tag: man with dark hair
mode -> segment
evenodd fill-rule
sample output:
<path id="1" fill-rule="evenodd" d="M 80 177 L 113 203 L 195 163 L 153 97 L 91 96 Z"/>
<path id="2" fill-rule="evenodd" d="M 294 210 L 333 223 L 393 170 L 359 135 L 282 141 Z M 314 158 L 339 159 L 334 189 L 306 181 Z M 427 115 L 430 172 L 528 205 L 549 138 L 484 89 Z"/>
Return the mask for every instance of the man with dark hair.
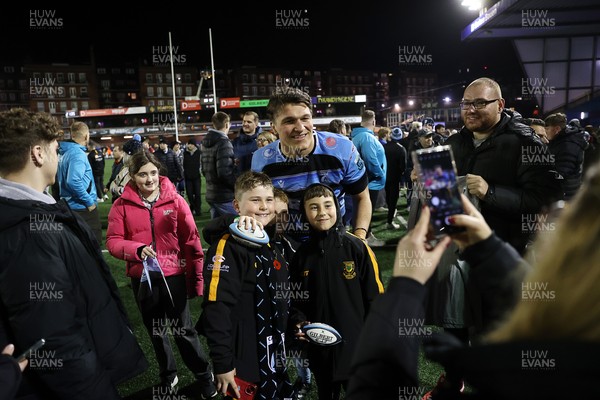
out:
<path id="1" fill-rule="evenodd" d="M 59 162 L 58 157 L 60 127 L 57 120 L 47 113 L 35 113 L 20 109 L 0 112 L 0 229 L 0 240 L 3 249 L 0 253 L 0 307 L 2 314 L 0 321 L 0 348 L 14 342 L 17 354 L 25 351 L 41 338 L 46 339 L 42 350 L 29 352 L 31 367 L 23 372 L 23 380 L 17 398 L 46 398 L 102 400 L 107 399 L 121 399 L 116 385 L 142 373 L 148 366 L 146 359 L 133 334 L 116 284 L 101 254 L 99 244 L 92 232 L 78 214 L 74 214 L 64 200 L 57 202 L 45 191 L 54 182 Z M 86 160 L 84 150 L 77 148 Z"/>
<path id="2" fill-rule="evenodd" d="M 536 118 L 525 118 L 521 121 L 525 124 L 529 126 L 533 129 L 535 133 L 545 145 L 549 143 L 547 136 L 545 129 L 546 124 L 542 119 Z"/>
<path id="3" fill-rule="evenodd" d="M 114 162 L 112 166 L 111 175 L 104 190 L 104 194 L 108 192 L 111 185 L 115 180 L 123 167 L 124 163 L 124 152 L 121 146 L 115 145 L 113 148 L 113 156 Z M 112 204 L 119 197 L 112 192 L 112 194 Z"/>
<path id="4" fill-rule="evenodd" d="M 267 106 L 267 110 L 273 129 L 279 136 L 279 140 L 257 150 L 252 158 L 252 170 L 265 173 L 271 177 L 275 186 L 284 190 L 289 196 L 289 207 L 291 222 L 301 221 L 300 202 L 305 189 L 313 183 L 325 183 L 333 189 L 340 205 L 341 215 L 345 214 L 344 194 L 348 193 L 353 196 L 353 206 L 355 213 L 354 233 L 362 239 L 366 237 L 372 214 L 368 188 L 368 181 L 363 160 L 353 144 L 350 140 L 335 133 L 315 131 L 313 126 L 311 97 L 306 93 L 293 87 L 279 87 L 271 96 Z M 298 223 L 295 232 L 289 231 L 300 239 L 305 239 L 307 234 L 306 224 Z"/>
<path id="5" fill-rule="evenodd" d="M 556 169 L 563 177 L 563 188 L 565 200 L 570 200 L 576 193 L 581 185 L 584 157 L 584 153 L 589 144 L 584 136 L 584 130 L 582 129 L 578 120 L 571 120 L 568 125 L 566 114 L 556 113 L 548 116 L 545 120 L 545 129 L 549 142 L 548 147 L 553 156 Z"/>
<path id="6" fill-rule="evenodd" d="M 102 245 L 102 229 L 97 208 L 98 197 L 93 172 L 86 153 L 90 137 L 89 127 L 81 121 L 76 121 L 70 126 L 71 140 L 61 141 L 59 152 L 58 175 L 60 198 L 66 200 L 71 209 L 83 218 L 93 231 L 99 244 Z"/>
<path id="7" fill-rule="evenodd" d="M 242 121 L 242 126 L 236 138 L 232 142 L 237 170 L 238 175 L 251 169 L 252 154 L 258 149 L 256 141 L 258 135 L 262 130 L 259 124 L 259 117 L 257 113 L 253 111 L 248 111 L 244 113 Z"/>
<path id="8" fill-rule="evenodd" d="M 165 138 L 161 137 L 159 140 L 159 151 L 154 153 L 162 165 L 162 166 L 166 168 L 168 177 L 175 186 L 177 188 L 178 183 L 183 179 L 183 168 L 176 153 L 169 147 L 167 142 Z"/>
<path id="9" fill-rule="evenodd" d="M 188 140 L 185 151 L 183 155 L 183 167 L 185 179 L 185 188 L 192 213 L 197 216 L 201 215 L 201 177 L 200 175 L 201 163 L 200 159 L 201 155 L 196 140 L 192 138 Z"/>
<path id="10" fill-rule="evenodd" d="M 226 214 L 238 214 L 233 206 L 234 194 L 234 187 L 236 179 L 235 158 L 234 152 L 232 144 L 227 135 L 231 126 L 229 114 L 219 111 L 212 116 L 212 122 L 213 128 L 209 129 L 208 132 L 202 141 L 201 169 L 206 181 L 206 201 L 210 205 L 211 219 Z"/>

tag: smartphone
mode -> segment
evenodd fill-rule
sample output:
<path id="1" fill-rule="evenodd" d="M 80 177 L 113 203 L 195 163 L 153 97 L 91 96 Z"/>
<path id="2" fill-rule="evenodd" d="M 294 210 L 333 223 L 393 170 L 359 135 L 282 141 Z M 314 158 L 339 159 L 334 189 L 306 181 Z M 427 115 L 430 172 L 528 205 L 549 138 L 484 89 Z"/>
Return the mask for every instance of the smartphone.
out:
<path id="1" fill-rule="evenodd" d="M 35 352 L 45 345 L 45 339 L 41 338 L 43 339 L 40 339 L 36 342 L 24 352 L 15 358 L 17 362 L 21 362 L 25 360 L 30 358 L 31 354 Z"/>
<path id="2" fill-rule="evenodd" d="M 456 166 L 450 145 L 444 145 L 413 151 L 412 155 L 414 164 L 418 175 L 419 185 L 417 189 L 422 191 L 431 213 L 430 224 L 434 236 L 438 238 L 444 235 L 450 235 L 464 231 L 464 228 L 451 225 L 448 220 L 451 215 L 464 213 L 457 178 Z"/>
<path id="3" fill-rule="evenodd" d="M 245 381 L 241 379 L 236 376 L 234 378 L 241 396 L 238 400 L 253 400 L 258 390 L 258 386 L 256 384 Z M 234 391 L 229 387 L 227 392 L 227 396 L 237 399 Z"/>

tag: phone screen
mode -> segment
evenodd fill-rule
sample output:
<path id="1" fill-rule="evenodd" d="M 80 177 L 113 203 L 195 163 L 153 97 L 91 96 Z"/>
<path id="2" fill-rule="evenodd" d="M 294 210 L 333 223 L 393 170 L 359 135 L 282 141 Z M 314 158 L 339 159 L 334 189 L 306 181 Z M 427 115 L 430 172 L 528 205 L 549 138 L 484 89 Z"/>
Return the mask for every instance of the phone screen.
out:
<path id="1" fill-rule="evenodd" d="M 448 217 L 457 214 L 464 213 L 457 181 L 457 176 L 455 164 L 450 146 L 437 146 L 432 148 L 416 150 L 412 154 L 419 178 L 419 185 L 418 189 L 423 191 L 424 196 L 431 212 L 430 224 L 436 237 L 461 232 L 464 228 L 449 225 Z"/>

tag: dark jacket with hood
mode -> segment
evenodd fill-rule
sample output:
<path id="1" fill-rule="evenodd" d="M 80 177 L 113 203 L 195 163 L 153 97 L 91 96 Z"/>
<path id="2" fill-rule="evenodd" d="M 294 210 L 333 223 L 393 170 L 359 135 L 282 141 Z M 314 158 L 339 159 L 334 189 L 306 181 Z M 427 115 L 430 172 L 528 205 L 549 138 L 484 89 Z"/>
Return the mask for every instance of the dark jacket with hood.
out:
<path id="1" fill-rule="evenodd" d="M 563 188 L 565 200 L 571 199 L 575 194 L 581 185 L 584 157 L 584 153 L 589 145 L 584 136 L 584 131 L 580 127 L 573 125 L 567 125 L 567 127 L 559 132 L 557 136 L 549 142 L 548 147 L 554 158 L 556 169 L 563 177 Z"/>
<path id="2" fill-rule="evenodd" d="M 466 347 L 450 334 L 427 332 L 423 335 L 399 335 L 399 321 L 423 321 L 426 287 L 411 278 L 391 278 L 385 294 L 375 300 L 360 338 L 358 349 L 352 365 L 352 375 L 346 395 L 347 400 L 378 399 L 398 399 L 400 389 L 407 393 L 423 395 L 418 378 L 419 347 L 422 338 L 425 357 L 444 366 L 449 387 L 437 393 L 432 399 L 455 399 L 508 400 L 600 398 L 600 388 L 597 384 L 597 377 L 600 373 L 600 344 L 573 340 L 512 340 L 505 342 L 478 344 Z M 493 235 L 487 239 L 468 248 L 463 255 L 472 267 L 471 276 L 482 292 L 486 292 L 495 299 L 505 299 L 505 303 L 496 303 L 496 314 L 498 318 L 513 307 L 520 295 L 521 259 L 512 247 Z M 473 389 L 467 393 L 459 393 L 461 379 Z M 508 278 L 515 272 L 515 280 Z"/>
<path id="3" fill-rule="evenodd" d="M 481 176 L 489 185 L 489 190 L 480 204 L 482 214 L 489 225 L 501 238 L 509 243 L 522 253 L 532 234 L 522 227 L 524 216 L 536 214 L 542 211 L 543 207 L 562 198 L 561 185 L 556 173 L 554 164 L 546 148 L 533 133 L 532 128 L 520 122 L 522 116 L 505 109 L 500 120 L 489 137 L 479 147 L 475 147 L 473 133 L 464 126 L 459 133 L 452 136 L 444 143 L 451 146 L 456 164 L 458 175 L 472 174 Z"/>
<path id="4" fill-rule="evenodd" d="M 22 390 L 30 390 L 47 399 L 120 399 L 115 385 L 142 373 L 147 367 L 147 361 L 132 331 L 115 282 L 91 231 L 80 217 L 72 212 L 65 202 L 53 203 L 45 200 L 26 186 L 8 183 L 0 186 L 0 315 L 0 349 L 13 342 L 18 354 L 42 337 L 47 343 L 32 358 L 28 367 L 23 373 L 24 379 Z"/>
<path id="5" fill-rule="evenodd" d="M 251 169 L 251 165 L 253 153 L 258 149 L 256 141 L 257 136 L 263 129 L 259 126 L 252 135 L 248 135 L 241 129 L 236 138 L 232 141 L 238 174 L 240 174 Z"/>
<path id="6" fill-rule="evenodd" d="M 206 201 L 214 203 L 225 203 L 234 200 L 234 187 L 236 178 L 233 147 L 231 142 L 225 133 L 210 128 L 202 142 L 201 165 L 201 169 L 206 181 Z"/>
<path id="7" fill-rule="evenodd" d="M 340 213 L 339 205 L 334 195 L 337 218 L 336 224 L 327 231 L 317 231 L 311 226 L 308 241 L 301 244 L 290 264 L 292 286 L 300 283 L 300 290 L 308 295 L 298 299 L 292 299 L 290 322 L 293 326 L 304 321 L 326 323 L 335 328 L 341 335 L 343 342 L 331 347 L 325 347 L 309 344 L 307 348 L 310 368 L 317 374 L 333 375 L 333 381 L 343 381 L 349 379 L 349 368 L 351 359 L 357 345 L 358 336 L 373 300 L 384 290 L 377 261 L 373 252 L 364 241 L 346 231 Z M 306 219 L 302 203 L 303 217 Z"/>
<path id="8" fill-rule="evenodd" d="M 275 246 L 271 243 L 258 248 L 252 248 L 235 240 L 229 232 L 229 226 L 237 215 L 224 215 L 208 222 L 203 230 L 203 237 L 210 247 L 207 252 L 204 270 L 205 291 L 202 305 L 203 311 L 195 328 L 206 337 L 215 374 L 221 374 L 236 369 L 236 375 L 247 382 L 260 382 L 256 305 L 257 276 L 256 271 L 258 262 L 267 262 L 271 268 L 270 272 L 283 287 L 289 283 L 288 265 L 279 252 L 274 250 Z M 285 311 L 282 322 L 286 327 L 289 308 L 289 297 L 282 296 L 280 303 Z M 270 238 L 274 237 L 274 226 L 265 228 Z"/>
<path id="9" fill-rule="evenodd" d="M 176 185 L 180 180 L 184 178 L 183 172 L 183 167 L 179 159 L 179 158 L 171 148 L 167 148 L 166 152 L 159 148 L 154 154 L 160 162 L 166 169 L 168 178 Z"/>

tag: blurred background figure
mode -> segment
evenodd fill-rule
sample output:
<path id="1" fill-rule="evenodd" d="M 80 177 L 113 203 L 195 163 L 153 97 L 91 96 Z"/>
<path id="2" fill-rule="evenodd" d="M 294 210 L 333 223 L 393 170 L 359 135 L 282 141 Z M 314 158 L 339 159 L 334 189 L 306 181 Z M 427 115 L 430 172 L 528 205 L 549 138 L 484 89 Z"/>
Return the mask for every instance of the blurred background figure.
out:
<path id="1" fill-rule="evenodd" d="M 260 148 L 272 143 L 277 140 L 277 137 L 271 132 L 273 131 L 264 131 L 259 134 L 258 135 L 256 139 L 257 148 Z"/>

